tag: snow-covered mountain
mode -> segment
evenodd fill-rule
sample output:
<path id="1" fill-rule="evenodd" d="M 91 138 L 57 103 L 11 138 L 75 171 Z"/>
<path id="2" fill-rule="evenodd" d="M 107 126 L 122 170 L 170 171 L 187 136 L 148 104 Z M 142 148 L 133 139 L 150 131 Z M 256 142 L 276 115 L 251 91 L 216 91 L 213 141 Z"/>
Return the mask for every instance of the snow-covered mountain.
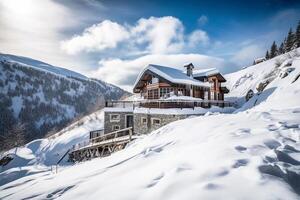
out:
<path id="1" fill-rule="evenodd" d="M 17 151 L 17 158 L 7 165 L 0 174 L 1 179 L 11 176 L 13 181 L 0 186 L 0 199 L 99 199 L 162 199 L 259 199 L 299 199 L 300 191 L 300 118 L 300 57 L 298 53 L 292 52 L 275 58 L 231 74 L 227 75 L 228 86 L 231 90 L 229 98 L 236 101 L 239 105 L 238 109 L 230 114 L 207 113 L 206 115 L 173 122 L 133 142 L 126 148 L 108 157 L 95 159 L 71 166 L 67 165 L 61 166 L 58 173 L 52 173 L 48 162 L 36 162 L 36 158 L 40 157 L 35 150 L 40 149 L 41 145 L 35 148 L 29 144 Z M 69 133 L 73 133 L 72 138 L 78 137 L 84 140 L 87 136 L 71 128 L 62 134 L 58 134 L 54 141 L 62 141 L 67 145 L 75 141 L 66 139 Z M 17 166 L 21 159 L 30 160 L 31 164 L 18 168 Z M 243 99 L 251 88 L 255 95 L 247 102 Z M 53 142 L 45 142 L 54 147 Z M 48 148 L 47 152 L 56 152 Z M 99 127 L 103 123 L 99 120 Z"/>
<path id="2" fill-rule="evenodd" d="M 0 54 L 0 136 L 2 136 L 0 142 L 0 150 L 12 146 L 16 142 L 20 144 L 27 142 L 35 138 L 41 138 L 50 131 L 57 130 L 64 127 L 74 119 L 95 111 L 104 106 L 105 99 L 118 99 L 127 94 L 125 91 L 115 86 L 96 79 L 90 79 L 78 73 L 35 60 L 28 58 L 5 54 Z"/>

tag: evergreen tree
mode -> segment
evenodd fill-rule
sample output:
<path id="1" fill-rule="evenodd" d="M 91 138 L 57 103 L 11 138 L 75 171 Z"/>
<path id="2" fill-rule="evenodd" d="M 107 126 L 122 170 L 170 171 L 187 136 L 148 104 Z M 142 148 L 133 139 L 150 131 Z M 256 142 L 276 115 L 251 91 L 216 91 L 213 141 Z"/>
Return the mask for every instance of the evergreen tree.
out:
<path id="1" fill-rule="evenodd" d="M 286 46 L 285 51 L 288 52 L 292 50 L 293 49 L 294 41 L 294 34 L 292 30 L 293 29 L 290 29 L 288 34 L 286 42 Z"/>
<path id="2" fill-rule="evenodd" d="M 278 55 L 278 51 L 277 46 L 275 42 L 276 41 L 274 41 L 271 47 L 270 52 L 270 56 L 269 54 L 270 58 L 273 58 Z"/>
<path id="3" fill-rule="evenodd" d="M 279 55 L 284 54 L 284 43 L 282 42 L 278 50 L 278 53 Z"/>
<path id="4" fill-rule="evenodd" d="M 300 47 L 300 21 L 299 21 L 296 29 L 295 38 L 295 47 L 298 48 Z"/>
<path id="5" fill-rule="evenodd" d="M 286 46 L 287 42 L 287 38 L 285 36 L 283 44 L 283 53 L 285 53 L 287 52 L 286 49 L 287 44 Z"/>
<path id="6" fill-rule="evenodd" d="M 270 59 L 269 53 L 268 49 L 265 56 L 266 60 Z"/>

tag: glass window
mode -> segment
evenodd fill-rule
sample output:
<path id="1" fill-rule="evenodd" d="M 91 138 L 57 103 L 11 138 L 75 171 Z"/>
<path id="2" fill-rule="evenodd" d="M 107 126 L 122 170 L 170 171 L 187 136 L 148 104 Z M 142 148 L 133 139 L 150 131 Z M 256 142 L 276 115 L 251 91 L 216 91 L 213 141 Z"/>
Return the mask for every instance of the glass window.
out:
<path id="1" fill-rule="evenodd" d="M 117 131 L 120 130 L 120 126 L 118 125 L 113 125 L 112 128 L 113 131 Z"/>
<path id="2" fill-rule="evenodd" d="M 120 120 L 120 115 L 118 114 L 111 114 L 110 117 L 110 121 L 113 122 L 119 122 Z"/>
<path id="3" fill-rule="evenodd" d="M 204 99 L 207 100 L 208 100 L 208 91 L 204 91 Z"/>
<path id="4" fill-rule="evenodd" d="M 141 119 L 142 124 L 147 124 L 147 118 L 143 117 Z"/>
<path id="5" fill-rule="evenodd" d="M 152 84 L 158 83 L 159 81 L 159 79 L 155 77 L 152 77 Z"/>
<path id="6" fill-rule="evenodd" d="M 160 125 L 161 120 L 157 118 L 152 118 L 152 124 L 155 125 Z"/>

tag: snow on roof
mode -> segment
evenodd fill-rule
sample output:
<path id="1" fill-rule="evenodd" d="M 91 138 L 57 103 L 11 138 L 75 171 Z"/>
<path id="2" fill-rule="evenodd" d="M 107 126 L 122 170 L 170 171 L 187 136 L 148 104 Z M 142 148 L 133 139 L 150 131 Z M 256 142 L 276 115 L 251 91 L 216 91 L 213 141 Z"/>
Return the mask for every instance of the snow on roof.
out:
<path id="1" fill-rule="evenodd" d="M 261 58 L 257 58 L 256 57 L 255 62 L 265 61 L 267 59 L 264 57 L 259 57 Z"/>
<path id="2" fill-rule="evenodd" d="M 211 68 L 207 69 L 204 69 L 194 70 L 193 75 L 195 77 L 208 76 L 216 74 L 220 73 L 219 72 L 216 68 Z"/>
<path id="3" fill-rule="evenodd" d="M 200 86 L 209 87 L 209 83 L 205 83 L 197 80 L 193 78 L 188 76 L 181 70 L 170 67 L 162 66 L 157 65 L 149 64 L 139 75 L 136 80 L 134 87 L 135 88 L 141 78 L 146 71 L 149 70 L 158 75 L 173 83 L 182 84 L 187 84 L 191 85 Z"/>

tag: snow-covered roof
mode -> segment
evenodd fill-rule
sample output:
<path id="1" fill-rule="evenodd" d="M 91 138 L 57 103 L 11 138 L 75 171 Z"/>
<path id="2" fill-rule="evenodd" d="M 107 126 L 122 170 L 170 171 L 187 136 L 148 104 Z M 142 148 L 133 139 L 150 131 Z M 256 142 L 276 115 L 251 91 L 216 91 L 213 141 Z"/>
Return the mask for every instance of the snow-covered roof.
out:
<path id="1" fill-rule="evenodd" d="M 256 58 L 255 61 L 256 62 L 266 61 L 266 58 L 264 57 L 259 57 L 261 58 Z"/>
<path id="2" fill-rule="evenodd" d="M 137 78 L 135 84 L 134 83 L 134 88 L 135 88 L 142 77 L 147 70 L 148 70 L 156 74 L 169 81 L 173 83 L 182 84 L 186 84 L 198 86 L 209 87 L 209 83 L 205 83 L 188 76 L 181 70 L 171 67 L 162 66 L 158 65 L 150 64 L 145 68 L 143 69 Z"/>
<path id="3" fill-rule="evenodd" d="M 216 68 L 210 68 L 208 69 L 204 69 L 194 70 L 193 72 L 193 76 L 195 77 L 208 76 L 216 74 L 220 73 L 219 72 Z"/>

